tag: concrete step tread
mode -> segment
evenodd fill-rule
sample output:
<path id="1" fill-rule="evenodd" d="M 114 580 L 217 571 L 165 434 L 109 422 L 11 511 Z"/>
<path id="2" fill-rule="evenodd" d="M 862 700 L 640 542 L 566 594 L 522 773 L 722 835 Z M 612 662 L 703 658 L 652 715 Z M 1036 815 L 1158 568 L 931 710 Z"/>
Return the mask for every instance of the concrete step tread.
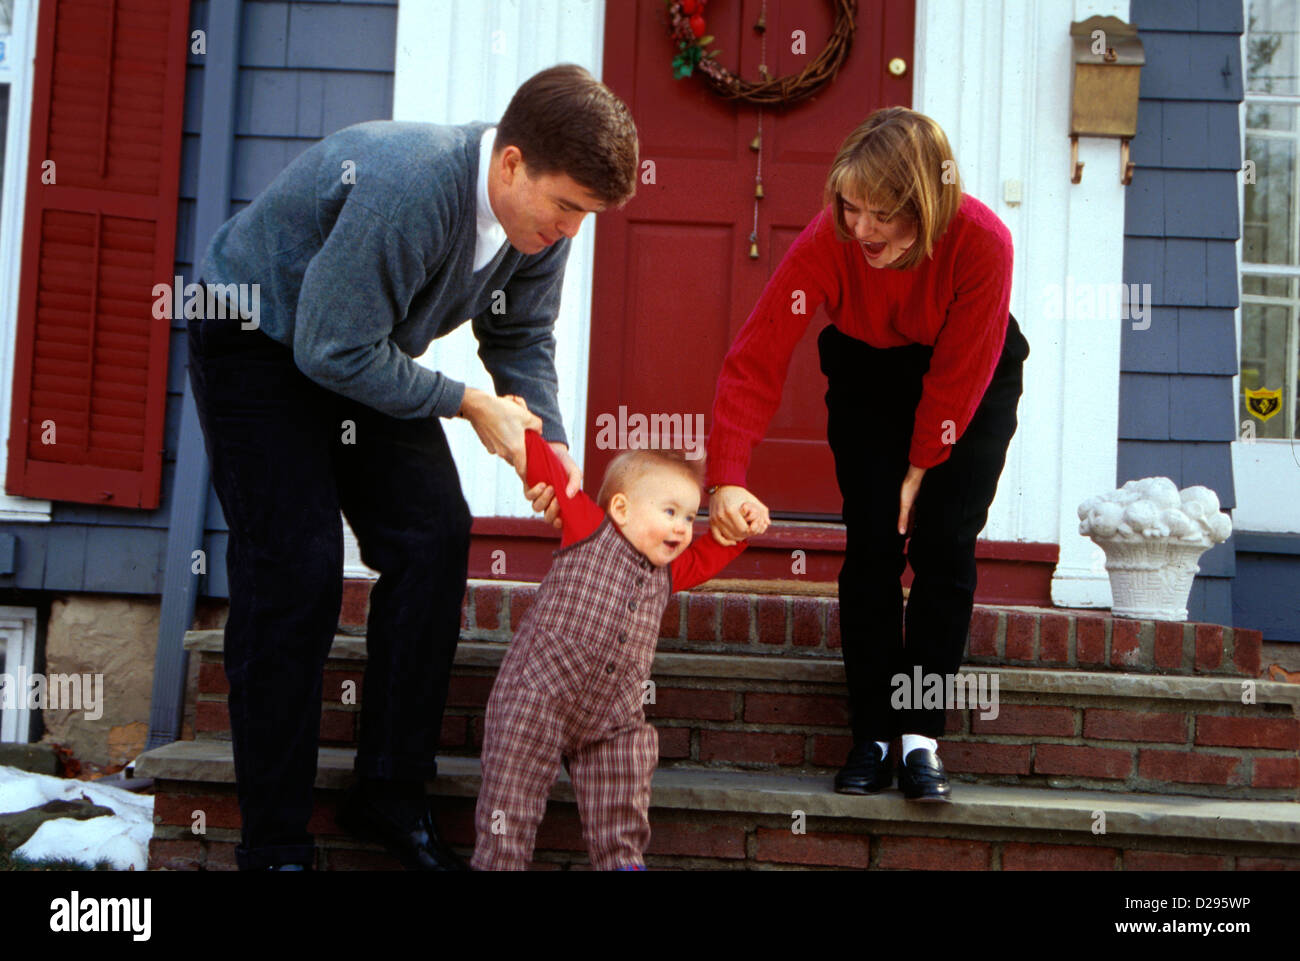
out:
<path id="1" fill-rule="evenodd" d="M 1287 703 L 1300 714 L 1300 685 L 1277 681 L 1228 677 L 1081 671 L 1067 668 L 1036 668 L 987 665 L 963 665 L 962 673 L 997 674 L 1000 691 L 1140 698 L 1174 698 L 1198 701 L 1242 702 L 1243 683 L 1251 682 L 1256 704 Z M 660 652 L 656 652 L 651 673 L 660 676 L 831 684 L 845 683 L 842 659 L 825 657 L 793 658 L 772 655 Z M 498 668 L 508 645 L 489 641 L 461 641 L 453 663 L 461 667 Z M 329 656 L 335 660 L 366 660 L 365 638 L 337 634 Z M 222 630 L 187 631 L 185 645 L 189 651 L 222 652 Z"/>
<path id="2" fill-rule="evenodd" d="M 970 825 L 1090 834 L 1099 812 L 1105 812 L 1106 834 L 1216 839 L 1300 846 L 1300 805 L 1295 802 L 1211 799 L 1194 797 L 959 783 L 953 786 L 954 803 L 921 805 L 907 801 L 894 789 L 872 797 L 835 794 L 829 777 L 701 769 L 672 768 L 655 772 L 651 804 L 658 808 L 767 814 L 789 817 L 801 810 L 809 817 L 850 818 L 878 821 Z M 234 783 L 233 757 L 229 741 L 178 741 L 144 754 L 133 772 L 137 777 L 205 783 Z M 441 757 L 434 791 L 442 796 L 477 797 L 481 776 L 478 758 Z M 351 782 L 355 751 L 345 748 L 320 748 L 316 787 L 339 790 Z M 551 795 L 558 801 L 573 801 L 573 791 L 564 772 Z"/>

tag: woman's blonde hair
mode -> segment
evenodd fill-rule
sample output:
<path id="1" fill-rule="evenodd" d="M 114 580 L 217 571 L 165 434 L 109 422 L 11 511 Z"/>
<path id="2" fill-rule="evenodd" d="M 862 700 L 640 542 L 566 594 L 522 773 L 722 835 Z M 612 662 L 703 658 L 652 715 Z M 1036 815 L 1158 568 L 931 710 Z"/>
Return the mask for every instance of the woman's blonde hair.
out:
<path id="1" fill-rule="evenodd" d="M 917 223 L 917 237 L 911 247 L 889 267 L 900 269 L 912 268 L 930 253 L 956 213 L 962 199 L 962 185 L 947 137 L 934 119 L 904 107 L 890 107 L 875 111 L 844 140 L 829 170 L 823 201 L 831 205 L 838 238 L 856 242 L 843 217 L 843 195 L 868 199 L 872 208 L 887 210 L 886 220 L 899 215 Z"/>

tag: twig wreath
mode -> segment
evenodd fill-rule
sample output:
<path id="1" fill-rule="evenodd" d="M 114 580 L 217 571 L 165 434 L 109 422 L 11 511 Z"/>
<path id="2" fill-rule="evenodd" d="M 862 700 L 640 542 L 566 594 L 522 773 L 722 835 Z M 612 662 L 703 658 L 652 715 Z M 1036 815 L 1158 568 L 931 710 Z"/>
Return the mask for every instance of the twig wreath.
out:
<path id="1" fill-rule="evenodd" d="M 715 40 L 707 31 L 704 10 L 707 0 L 666 0 L 671 35 L 678 43 L 678 53 L 673 62 L 674 74 L 678 79 L 690 76 L 697 68 L 711 89 L 721 98 L 764 106 L 787 106 L 809 97 L 835 76 L 851 48 L 855 27 L 857 0 L 828 0 L 834 12 L 834 26 L 826 46 L 799 74 L 782 77 L 771 77 L 765 62 L 759 65 L 760 81 L 748 81 L 732 73 L 718 62 L 717 51 L 705 49 Z M 762 35 L 766 31 L 765 12 L 753 28 Z"/>

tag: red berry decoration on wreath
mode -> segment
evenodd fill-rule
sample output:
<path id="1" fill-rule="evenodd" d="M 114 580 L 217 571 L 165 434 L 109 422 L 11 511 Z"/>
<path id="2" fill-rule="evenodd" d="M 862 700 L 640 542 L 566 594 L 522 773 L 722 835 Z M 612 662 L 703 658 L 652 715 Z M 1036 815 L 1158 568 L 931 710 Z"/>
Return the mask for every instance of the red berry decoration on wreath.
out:
<path id="1" fill-rule="evenodd" d="M 702 62 L 710 61 L 715 54 L 704 49 L 715 39 L 707 33 L 707 25 L 703 15 L 705 5 L 704 0 L 665 0 L 671 22 L 670 27 L 679 51 L 673 62 L 674 76 L 678 78 L 689 77 Z"/>

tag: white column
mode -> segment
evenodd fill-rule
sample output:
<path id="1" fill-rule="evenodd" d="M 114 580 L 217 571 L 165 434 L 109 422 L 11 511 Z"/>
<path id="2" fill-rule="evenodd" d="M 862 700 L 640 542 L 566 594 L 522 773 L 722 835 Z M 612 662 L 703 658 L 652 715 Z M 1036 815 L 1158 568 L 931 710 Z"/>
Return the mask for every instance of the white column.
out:
<path id="1" fill-rule="evenodd" d="M 1109 606 L 1111 593 L 1097 548 L 1078 533 L 1077 505 L 1089 495 L 1115 488 L 1121 319 L 1118 314 L 1082 317 L 1065 295 L 1072 290 L 1118 291 L 1122 273 L 1125 190 L 1119 182 L 1118 140 L 1081 139 L 1079 158 L 1087 164 L 1081 184 L 1070 184 L 1068 125 L 1072 50 L 1068 24 L 1098 14 L 1128 18 L 1127 0 L 1005 0 L 1001 3 L 952 3 L 945 0 L 918 0 L 914 107 L 938 120 L 950 138 L 967 191 L 991 207 L 1011 230 L 1016 250 L 1011 309 L 1031 345 L 1017 430 L 983 537 L 995 540 L 1059 543 L 1061 557 L 1053 579 L 1053 601 L 1060 606 Z M 1021 202 L 1006 201 L 1018 184 Z"/>
<path id="2" fill-rule="evenodd" d="M 393 119 L 451 124 L 499 119 L 517 88 L 534 73 L 561 62 L 578 63 L 599 79 L 603 56 L 604 0 L 529 0 L 525 3 L 473 0 L 401 0 L 398 10 Z M 555 330 L 559 405 L 574 459 L 583 466 L 594 238 L 597 217 L 588 216 L 571 246 Z M 516 475 L 501 459 L 487 454 L 469 424 L 457 418 L 442 421 L 472 515 L 535 517 Z M 477 343 L 468 322 L 450 335 L 435 341 L 418 361 L 479 389 L 493 391 L 492 380 L 477 356 Z M 372 576 L 361 561 L 355 537 L 344 521 L 345 576 Z"/>
<path id="3" fill-rule="evenodd" d="M 483 2 L 479 0 L 402 0 L 398 12 L 394 119 L 443 123 L 498 120 L 518 86 L 541 69 L 563 62 L 578 63 L 600 78 L 603 52 L 604 3 L 593 0 L 530 0 L 526 3 Z M 586 217 L 570 253 L 556 329 L 560 409 L 576 461 L 583 463 L 593 255 L 598 216 Z M 443 420 L 470 507 L 475 516 L 535 516 L 524 498 L 518 477 L 501 459 L 487 455 L 467 422 Z M 477 358 L 477 343 L 468 324 L 434 343 L 420 361 L 480 389 L 492 390 L 491 379 Z"/>

